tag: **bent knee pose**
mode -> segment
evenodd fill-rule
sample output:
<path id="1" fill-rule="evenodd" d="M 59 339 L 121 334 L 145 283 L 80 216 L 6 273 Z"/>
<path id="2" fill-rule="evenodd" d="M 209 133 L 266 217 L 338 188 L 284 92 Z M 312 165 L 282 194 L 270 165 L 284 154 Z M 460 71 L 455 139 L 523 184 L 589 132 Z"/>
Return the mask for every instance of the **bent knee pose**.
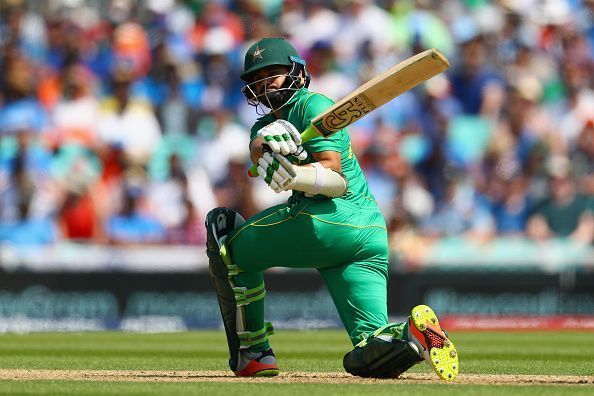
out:
<path id="1" fill-rule="evenodd" d="M 367 185 L 364 175 L 352 150 L 348 133 L 344 129 L 327 138 L 316 138 L 302 143 L 299 131 L 305 130 L 315 116 L 334 104 L 329 98 L 307 89 L 310 78 L 304 61 L 288 41 L 278 38 L 266 38 L 252 45 L 246 53 L 242 78 L 246 84 L 242 91 L 261 116 L 251 130 L 250 156 L 253 162 L 258 165 L 258 173 L 274 192 L 292 190 L 292 195 L 287 203 L 270 208 L 245 221 L 240 214 L 225 208 L 212 209 L 206 219 L 209 266 L 218 298 L 230 351 L 230 367 L 238 376 L 271 376 L 280 373 L 269 339 L 274 329 L 264 318 L 265 286 L 262 272 L 271 267 L 316 268 L 323 278 L 354 348 L 343 359 L 345 369 L 351 374 L 366 377 L 396 377 L 425 358 L 442 379 L 453 379 L 458 372 L 456 350 L 440 327 L 436 316 L 428 306 L 414 307 L 408 322 L 389 324 L 387 313 L 388 246 L 385 221 Z"/>

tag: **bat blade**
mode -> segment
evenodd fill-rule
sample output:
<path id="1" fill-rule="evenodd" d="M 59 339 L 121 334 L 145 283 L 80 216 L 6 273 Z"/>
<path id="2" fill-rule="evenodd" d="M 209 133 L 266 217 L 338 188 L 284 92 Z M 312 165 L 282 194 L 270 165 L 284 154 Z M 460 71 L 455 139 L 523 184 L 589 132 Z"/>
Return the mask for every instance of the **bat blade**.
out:
<path id="1" fill-rule="evenodd" d="M 365 83 L 354 91 L 337 102 L 332 106 L 312 120 L 311 124 L 302 134 L 303 143 L 318 136 L 328 137 L 348 126 L 405 92 L 448 69 L 449 63 L 446 57 L 438 50 L 434 48 L 415 55 L 397 64 Z M 257 176 L 257 165 L 253 165 L 247 173 L 251 176 Z"/>
<path id="2" fill-rule="evenodd" d="M 312 124 L 322 136 L 327 137 L 355 122 L 396 97 L 444 71 L 449 67 L 449 63 L 445 56 L 437 49 L 430 49 L 409 58 L 385 71 L 367 82 L 339 101 L 323 113 L 312 120 Z"/>

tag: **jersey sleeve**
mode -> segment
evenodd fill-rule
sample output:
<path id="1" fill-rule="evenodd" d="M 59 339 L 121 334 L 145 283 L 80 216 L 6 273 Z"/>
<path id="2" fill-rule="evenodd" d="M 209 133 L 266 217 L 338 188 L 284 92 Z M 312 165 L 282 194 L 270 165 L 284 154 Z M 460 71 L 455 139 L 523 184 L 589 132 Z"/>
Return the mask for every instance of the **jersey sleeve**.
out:
<path id="1" fill-rule="evenodd" d="M 250 131 L 250 141 L 254 140 L 256 138 L 258 131 L 267 125 L 274 121 L 274 118 L 269 116 L 263 116 L 258 119 L 252 127 Z"/>
<path id="2" fill-rule="evenodd" d="M 250 141 L 253 141 L 256 137 L 258 132 L 264 125 L 261 124 L 263 123 L 256 122 L 252 127 L 250 131 Z"/>
<path id="3" fill-rule="evenodd" d="M 331 151 L 342 152 L 342 135 L 347 132 L 344 128 L 342 130 L 334 134 L 327 138 L 319 137 L 312 139 L 304 144 L 308 151 L 313 153 L 325 151 Z M 304 117 L 305 125 L 309 125 L 314 118 L 323 112 L 334 104 L 332 100 L 321 94 L 315 93 L 308 98 L 304 106 Z"/>

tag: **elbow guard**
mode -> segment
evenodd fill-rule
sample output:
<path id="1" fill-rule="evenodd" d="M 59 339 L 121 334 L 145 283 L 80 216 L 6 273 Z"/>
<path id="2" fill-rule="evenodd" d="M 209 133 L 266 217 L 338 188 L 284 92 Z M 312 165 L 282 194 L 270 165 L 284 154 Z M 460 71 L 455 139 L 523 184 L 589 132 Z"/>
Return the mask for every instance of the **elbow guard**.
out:
<path id="1" fill-rule="evenodd" d="M 341 174 L 333 170 L 326 168 L 317 162 L 313 162 L 311 167 L 306 166 L 298 167 L 294 167 L 296 175 L 294 180 L 294 184 L 290 187 L 291 189 L 304 192 L 308 194 L 315 195 L 319 194 L 334 198 L 342 196 L 347 191 L 348 183 L 345 177 Z"/>

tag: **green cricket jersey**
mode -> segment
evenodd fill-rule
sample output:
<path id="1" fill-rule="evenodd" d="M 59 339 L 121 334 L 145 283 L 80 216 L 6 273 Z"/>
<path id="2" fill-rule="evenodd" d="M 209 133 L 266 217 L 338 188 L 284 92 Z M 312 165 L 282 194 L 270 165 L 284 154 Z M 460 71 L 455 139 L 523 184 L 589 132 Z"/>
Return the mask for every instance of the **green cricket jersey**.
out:
<path id="1" fill-rule="evenodd" d="M 341 161 L 342 171 L 348 181 L 348 190 L 346 194 L 339 198 L 355 203 L 361 206 L 376 205 L 375 200 L 369 189 L 361 168 L 352 150 L 349 136 L 345 128 L 327 138 L 321 137 L 315 138 L 305 143 L 304 147 L 309 154 L 324 151 L 335 151 L 341 153 Z M 282 118 L 290 122 L 300 131 L 304 131 L 315 117 L 334 104 L 332 100 L 321 94 L 310 91 L 302 87 L 282 110 Z M 260 129 L 276 120 L 274 114 L 268 114 L 259 118 L 251 130 L 251 140 L 255 138 Z M 316 162 L 310 154 L 305 161 L 299 162 L 303 164 Z M 293 194 L 304 196 L 302 192 L 294 191 Z"/>

